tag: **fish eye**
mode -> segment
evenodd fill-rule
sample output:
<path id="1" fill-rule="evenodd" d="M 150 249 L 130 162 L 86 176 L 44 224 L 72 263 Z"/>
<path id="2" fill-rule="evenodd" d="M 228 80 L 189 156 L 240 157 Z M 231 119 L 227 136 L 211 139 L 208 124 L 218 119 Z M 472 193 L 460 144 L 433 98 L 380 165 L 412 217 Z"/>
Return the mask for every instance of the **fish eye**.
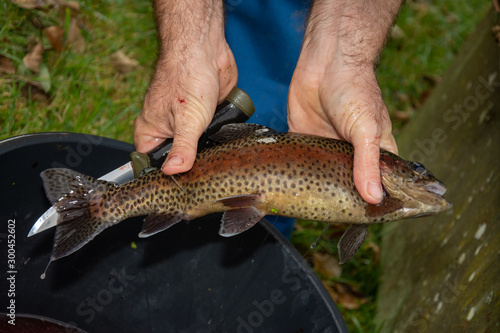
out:
<path id="1" fill-rule="evenodd" d="M 424 175 L 427 171 L 427 169 L 421 164 L 417 162 L 410 162 L 409 165 L 410 169 L 414 171 L 415 172 L 420 175 Z"/>

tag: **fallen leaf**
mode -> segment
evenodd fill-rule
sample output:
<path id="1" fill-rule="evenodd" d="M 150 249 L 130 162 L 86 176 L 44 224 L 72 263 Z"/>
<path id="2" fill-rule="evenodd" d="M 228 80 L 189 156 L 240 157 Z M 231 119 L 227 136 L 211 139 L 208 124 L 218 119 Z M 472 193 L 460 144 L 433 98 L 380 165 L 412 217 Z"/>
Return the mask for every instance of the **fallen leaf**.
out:
<path id="1" fill-rule="evenodd" d="M 69 48 L 78 53 L 83 53 L 85 49 L 85 41 L 82 36 L 80 30 L 78 23 L 78 19 L 72 18 L 69 26 L 66 43 L 68 47 Z"/>
<path id="2" fill-rule="evenodd" d="M 348 284 L 344 283 L 336 282 L 331 285 L 328 282 L 322 281 L 325 287 L 329 293 L 336 304 L 341 305 L 346 309 L 350 310 L 354 310 L 359 308 L 363 304 L 367 303 L 368 299 L 362 296 L 362 294 L 353 287 Z"/>
<path id="3" fill-rule="evenodd" d="M 328 292 L 334 301 L 336 303 L 338 299 L 338 295 L 336 291 L 331 287 L 329 282 L 322 280 L 321 281 Z"/>
<path id="4" fill-rule="evenodd" d="M 27 82 L 21 89 L 21 95 L 28 100 L 43 102 L 48 102 L 50 97 L 43 89 L 43 88 L 40 83 L 36 82 Z"/>
<path id="5" fill-rule="evenodd" d="M 339 263 L 337 258 L 332 255 L 325 253 L 315 252 L 313 256 L 314 266 L 317 272 L 329 279 L 329 278 L 340 277 L 342 272 L 342 268 Z"/>
<path id="6" fill-rule="evenodd" d="M 138 61 L 130 58 L 121 51 L 117 51 L 111 55 L 111 63 L 114 69 L 123 74 L 130 72 L 136 67 L 138 66 Z"/>
<path id="7" fill-rule="evenodd" d="M 38 4 L 40 1 L 36 0 L 12 0 L 12 3 L 16 5 L 21 8 L 28 9 L 35 9 Z"/>
<path id="8" fill-rule="evenodd" d="M 353 310 L 359 308 L 363 304 L 367 303 L 368 299 L 363 297 L 358 291 L 354 289 L 354 287 L 348 284 L 342 283 L 336 283 L 335 288 L 339 296 L 339 304 L 340 304 L 347 309 Z"/>
<path id="9" fill-rule="evenodd" d="M 373 252 L 373 262 L 375 266 L 379 261 L 380 255 L 380 248 L 376 243 L 372 242 L 368 242 L 365 246 L 365 249 L 371 249 Z"/>
<path id="10" fill-rule="evenodd" d="M 498 46 L 500 46 L 500 24 L 499 24 L 492 27 L 492 32 L 494 36 L 496 41 L 497 41 Z M 499 11 L 500 13 L 500 10 Z"/>
<path id="11" fill-rule="evenodd" d="M 69 9 L 71 13 L 71 17 L 76 17 L 79 13 L 81 9 L 81 8 L 80 4 L 76 1 L 68 1 L 66 2 L 62 2 L 59 7 L 59 11 L 58 13 L 60 17 L 63 21 L 64 20 L 66 9 Z"/>
<path id="12" fill-rule="evenodd" d="M 392 115 L 394 119 L 396 119 L 402 121 L 408 121 L 412 115 L 414 111 L 412 110 L 404 111 L 396 110 Z"/>
<path id="13" fill-rule="evenodd" d="M 433 86 L 437 84 L 441 81 L 441 76 L 433 74 L 425 73 L 423 74 L 422 75 L 423 79 L 428 82 Z"/>
<path id="14" fill-rule="evenodd" d="M 39 73 L 39 69 L 43 54 L 44 50 L 43 46 L 39 41 L 26 55 L 23 59 L 23 63 L 27 68 L 36 73 Z"/>
<path id="15" fill-rule="evenodd" d="M 304 227 L 298 223 L 295 223 L 294 228 L 294 230 L 300 231 L 304 230 Z"/>
<path id="16" fill-rule="evenodd" d="M 431 5 L 427 3 L 411 1 L 408 4 L 409 7 L 416 12 L 416 16 L 418 20 L 418 21 L 428 13 Z"/>
<path id="17" fill-rule="evenodd" d="M 456 24 L 460 22 L 460 20 L 458 16 L 454 13 L 449 13 L 445 15 L 447 23 L 452 24 Z"/>
<path id="18" fill-rule="evenodd" d="M 409 103 L 410 101 L 410 96 L 407 94 L 400 92 L 396 92 L 396 96 L 399 101 L 405 103 Z"/>
<path id="19" fill-rule="evenodd" d="M 58 26 L 51 26 L 44 29 L 44 32 L 52 47 L 59 52 L 61 52 L 63 48 L 64 29 Z"/>
<path id="20" fill-rule="evenodd" d="M 51 85 L 51 79 L 49 71 L 46 65 L 45 64 L 41 64 L 40 68 L 39 77 L 39 81 L 44 91 L 47 93 L 50 91 Z"/>
<path id="21" fill-rule="evenodd" d="M 53 0 L 14 0 L 11 2 L 21 8 L 28 9 L 42 9 L 51 7 L 55 5 L 57 1 Z"/>
<path id="22" fill-rule="evenodd" d="M 422 106 L 430 95 L 432 91 L 432 89 L 426 89 L 419 95 L 418 100 L 416 104 L 416 105 L 418 108 Z"/>
<path id="23" fill-rule="evenodd" d="M 396 24 L 397 25 L 394 25 L 390 32 L 390 38 L 394 40 L 402 40 L 406 38 L 406 36 L 403 30 Z"/>
<path id="24" fill-rule="evenodd" d="M 69 25 L 68 31 L 66 36 L 66 40 L 64 42 L 64 29 L 59 26 L 51 26 L 44 29 L 44 32 L 48 39 L 52 47 L 56 50 L 60 52 L 66 47 L 67 47 L 78 53 L 83 53 L 85 49 L 85 41 L 82 36 L 78 24 L 78 19 L 72 18 Z"/>
<path id="25" fill-rule="evenodd" d="M 15 68 L 13 64 L 12 60 L 4 56 L 0 55 L 0 73 L 9 74 L 14 74 L 15 72 Z"/>

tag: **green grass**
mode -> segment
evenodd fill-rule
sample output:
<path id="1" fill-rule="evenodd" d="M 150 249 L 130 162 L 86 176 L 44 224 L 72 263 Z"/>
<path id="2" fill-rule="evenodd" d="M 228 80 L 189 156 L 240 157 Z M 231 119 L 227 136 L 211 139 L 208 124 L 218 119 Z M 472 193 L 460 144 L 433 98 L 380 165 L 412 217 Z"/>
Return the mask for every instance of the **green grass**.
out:
<path id="1" fill-rule="evenodd" d="M 83 29 L 81 30 L 86 42 L 86 49 L 83 55 L 67 50 L 60 53 L 52 49 L 40 27 L 58 24 L 57 12 L 53 10 L 47 11 L 22 9 L 8 2 L 1 4 L 2 12 L 9 13 L 6 23 L 0 29 L 0 54 L 11 59 L 17 69 L 17 75 L 2 75 L 0 82 L 2 94 L 0 98 L 0 139 L 31 132 L 54 131 L 68 131 L 95 134 L 132 142 L 133 138 L 133 123 L 141 108 L 142 98 L 147 87 L 156 52 L 156 45 L 154 25 L 151 15 L 150 3 L 146 1 L 126 2 L 89 2 L 81 2 L 82 10 L 79 16 Z M 51 88 L 48 92 L 48 101 L 39 101 L 29 98 L 22 87 L 30 80 L 39 81 L 38 76 L 24 67 L 22 60 L 28 49 L 28 40 L 34 37 L 41 41 L 46 49 L 42 63 L 46 65 L 50 74 Z M 129 56 L 138 60 L 140 64 L 139 69 L 124 75 L 117 73 L 111 66 L 110 55 L 117 50 L 122 50 Z"/>
<path id="2" fill-rule="evenodd" d="M 21 9 L 7 1 L 0 4 L 0 11 L 7 20 L 0 22 L 0 55 L 10 58 L 16 68 L 16 74 L 0 74 L 0 139 L 27 133 L 51 131 L 66 131 L 88 133 L 133 142 L 133 122 L 140 111 L 143 96 L 147 88 L 156 55 L 155 31 L 149 1 L 140 0 L 94 1 L 80 1 L 82 8 L 79 16 L 86 45 L 85 53 L 80 54 L 67 50 L 60 53 L 52 49 L 41 28 L 59 23 L 56 11 Z M 414 116 L 435 82 L 445 71 L 465 40 L 490 6 L 490 2 L 481 0 L 427 2 L 429 1 L 408 1 L 400 13 L 397 24 L 404 34 L 401 38 L 390 40 L 382 54 L 377 74 L 385 101 L 392 116 L 397 111 L 411 111 Z M 350 332 L 377 332 L 374 322 L 376 293 L 380 267 L 374 260 L 374 250 L 365 245 L 371 242 L 379 244 L 384 229 L 380 226 L 371 226 L 368 240 L 357 255 L 344 265 L 341 277 L 325 279 L 327 283 L 344 282 L 357 288 L 368 301 L 356 310 L 348 310 L 339 305 Z M 331 227 L 313 251 L 309 247 L 323 230 L 324 224 L 302 221 L 300 230 L 294 232 L 292 242 L 309 261 L 314 250 L 337 256 L 336 244 L 343 230 Z M 40 77 L 24 67 L 22 60 L 28 49 L 29 39 L 38 38 L 47 49 L 43 56 L 43 63 L 50 73 L 50 89 L 47 94 L 48 100 L 40 101 L 25 88 L 28 81 L 40 81 Z M 123 75 L 116 72 L 111 66 L 110 55 L 120 49 L 141 64 L 133 72 Z M 404 127 L 404 120 L 393 118 L 395 135 Z"/>
<path id="3" fill-rule="evenodd" d="M 466 39 L 491 6 L 490 2 L 481 0 L 467 1 L 453 1 L 447 0 L 438 2 L 424 1 L 407 1 L 405 6 L 401 10 L 396 24 L 404 34 L 402 38 L 390 40 L 382 53 L 377 75 L 384 99 L 392 116 L 395 111 L 418 111 L 427 94 L 432 88 L 440 77 L 444 73 Z M 396 137 L 402 127 L 403 122 L 393 118 L 393 125 Z"/>

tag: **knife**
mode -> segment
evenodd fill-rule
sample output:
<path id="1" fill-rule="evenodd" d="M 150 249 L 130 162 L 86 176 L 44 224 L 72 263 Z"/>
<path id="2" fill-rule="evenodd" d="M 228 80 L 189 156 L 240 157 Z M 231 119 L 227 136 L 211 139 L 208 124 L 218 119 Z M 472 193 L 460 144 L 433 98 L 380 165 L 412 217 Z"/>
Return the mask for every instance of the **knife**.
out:
<path id="1" fill-rule="evenodd" d="M 212 122 L 203 133 L 198 143 L 198 151 L 209 147 L 212 143 L 208 138 L 219 131 L 222 126 L 231 123 L 241 123 L 248 120 L 255 110 L 253 103 L 248 94 L 239 88 L 235 87 L 224 101 L 217 106 Z M 161 167 L 169 152 L 173 143 L 173 139 L 167 139 L 147 153 L 132 152 L 130 155 L 130 161 L 116 169 L 102 176 L 98 179 L 116 183 L 120 185 L 132 180 Z M 29 232 L 28 237 L 56 226 L 58 215 L 53 205 L 37 220 Z"/>

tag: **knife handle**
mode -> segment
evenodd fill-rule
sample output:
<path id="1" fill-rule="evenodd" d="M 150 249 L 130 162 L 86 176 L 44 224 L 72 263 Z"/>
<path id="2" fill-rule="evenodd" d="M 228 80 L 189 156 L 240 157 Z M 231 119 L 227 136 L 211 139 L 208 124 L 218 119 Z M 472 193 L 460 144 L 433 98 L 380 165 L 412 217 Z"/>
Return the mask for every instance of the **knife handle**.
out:
<path id="1" fill-rule="evenodd" d="M 253 103 L 248 94 L 239 88 L 235 87 L 224 101 L 218 105 L 211 123 L 203 133 L 198 142 L 198 152 L 206 148 L 210 145 L 209 137 L 218 132 L 222 126 L 232 123 L 239 123 L 246 122 L 255 110 Z M 148 172 L 161 167 L 167 156 L 172 146 L 173 139 L 169 138 L 164 141 L 147 153 L 141 153 L 135 152 L 131 153 L 130 157 L 134 171 L 134 177 L 139 178 L 144 171 Z"/>

